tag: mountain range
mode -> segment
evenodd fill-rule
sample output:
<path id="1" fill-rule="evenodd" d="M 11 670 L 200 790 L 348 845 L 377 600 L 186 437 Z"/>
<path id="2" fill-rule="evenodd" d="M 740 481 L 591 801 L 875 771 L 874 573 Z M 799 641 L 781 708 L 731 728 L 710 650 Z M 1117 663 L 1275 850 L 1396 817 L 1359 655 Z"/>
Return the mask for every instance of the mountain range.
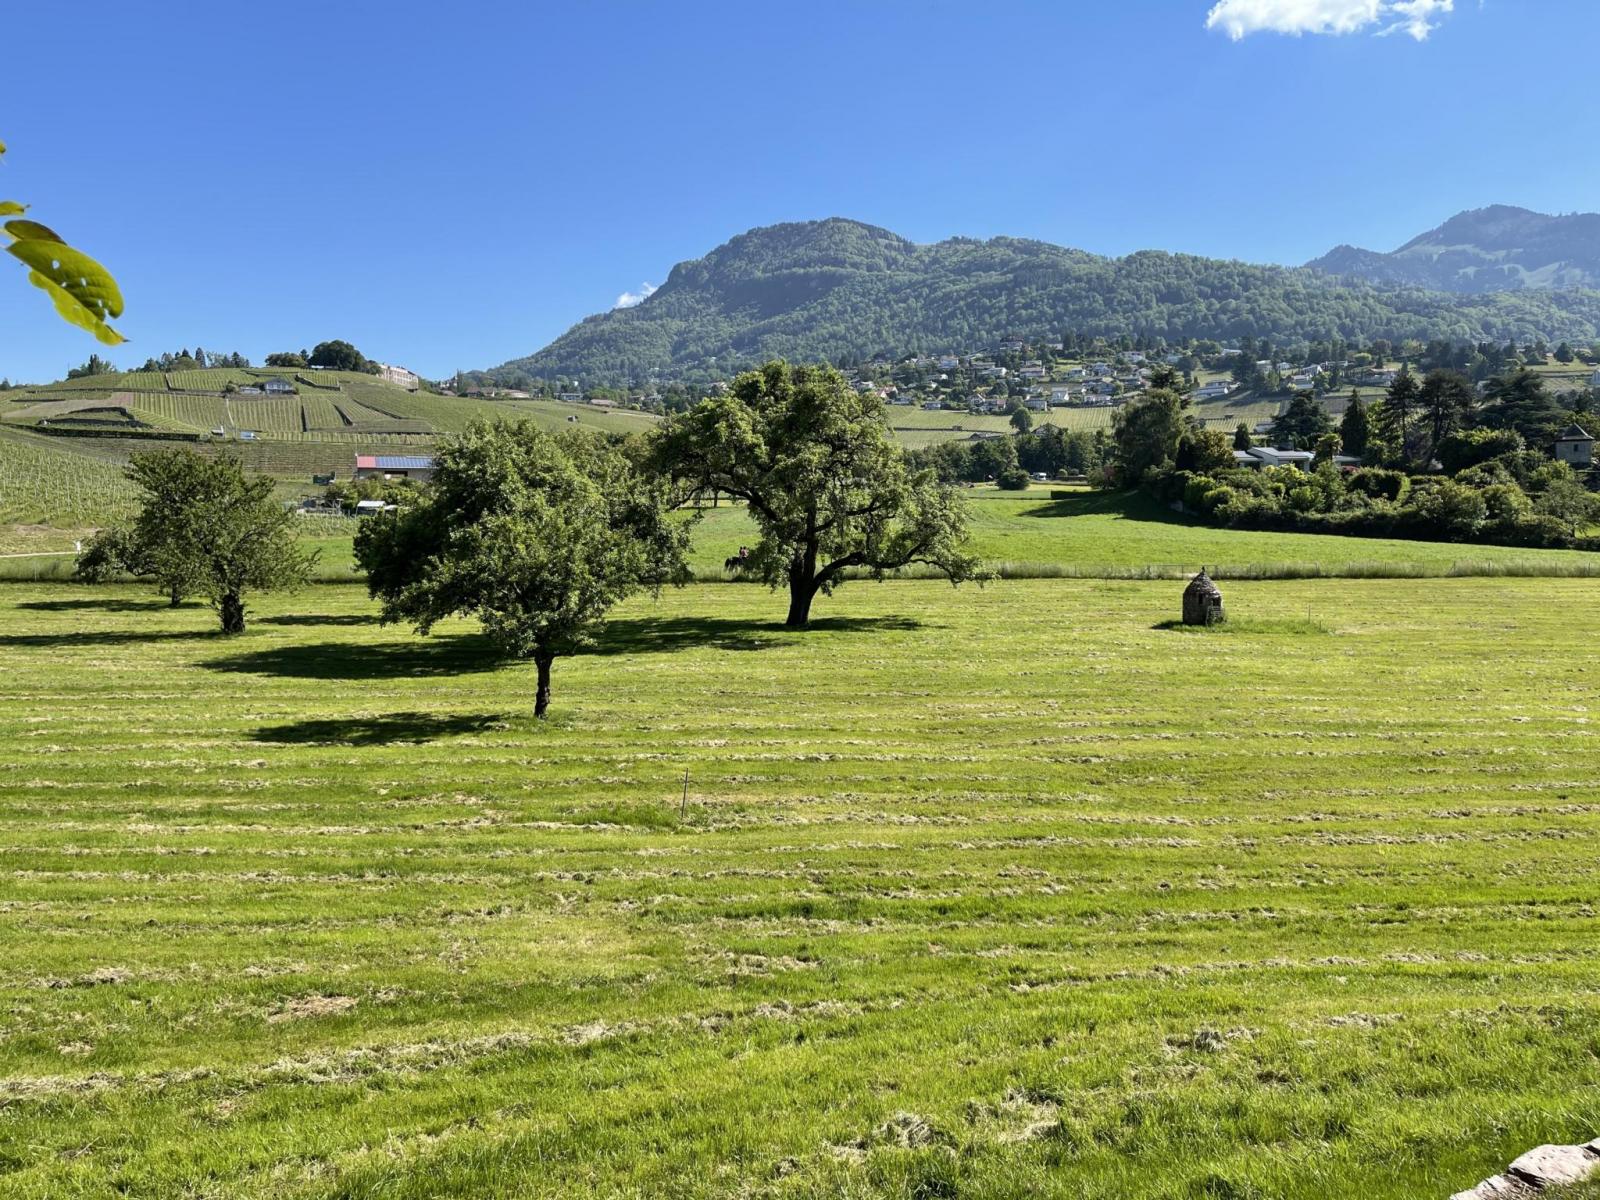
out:
<path id="1" fill-rule="evenodd" d="M 1306 265 L 1311 269 L 1325 274 L 1474 295 L 1516 289 L 1600 288 L 1600 214 L 1547 215 L 1512 206 L 1493 206 L 1459 214 L 1437 228 L 1417 237 L 1389 254 L 1343 245 Z"/>
<path id="2" fill-rule="evenodd" d="M 708 381 L 770 357 L 841 362 L 983 347 L 1010 335 L 1062 334 L 1163 339 L 1267 337 L 1282 345 L 1348 339 L 1551 340 L 1590 343 L 1600 330 L 1600 215 L 1556 218 L 1502 206 L 1462 214 L 1389 255 L 1342 246 L 1305 267 L 1270 266 L 1149 250 L 1114 259 L 1024 238 L 953 239 L 916 245 L 886 229 L 840 218 L 755 228 L 672 270 L 665 283 L 640 304 L 588 317 L 538 352 L 476 375 L 482 381 L 512 383 L 535 379 L 575 379 L 586 386 Z"/>

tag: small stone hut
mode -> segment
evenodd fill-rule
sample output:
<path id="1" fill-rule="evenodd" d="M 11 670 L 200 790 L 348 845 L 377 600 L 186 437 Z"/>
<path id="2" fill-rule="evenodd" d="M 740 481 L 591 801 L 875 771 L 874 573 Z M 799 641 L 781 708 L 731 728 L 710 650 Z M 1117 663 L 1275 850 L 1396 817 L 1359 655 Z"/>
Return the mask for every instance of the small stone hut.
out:
<path id="1" fill-rule="evenodd" d="M 1213 625 L 1225 621 L 1223 598 L 1221 592 L 1202 567 L 1200 573 L 1194 577 L 1185 590 L 1183 598 L 1183 624 L 1188 625 Z"/>

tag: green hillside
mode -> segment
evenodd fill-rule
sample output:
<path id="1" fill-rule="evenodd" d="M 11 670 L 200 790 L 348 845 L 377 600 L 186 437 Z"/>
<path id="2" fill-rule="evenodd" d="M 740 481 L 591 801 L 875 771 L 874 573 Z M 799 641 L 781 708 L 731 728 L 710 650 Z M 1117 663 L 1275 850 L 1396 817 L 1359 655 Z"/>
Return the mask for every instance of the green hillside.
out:
<path id="1" fill-rule="evenodd" d="M 1283 345 L 1331 339 L 1546 339 L 1588 343 L 1600 332 L 1600 292 L 1539 290 L 1466 295 L 1335 278 L 1313 271 L 1150 251 L 1113 259 L 1021 238 L 955 239 L 917 246 L 887 230 L 840 219 L 752 229 L 699 259 L 676 265 L 664 285 L 640 305 L 588 317 L 541 351 L 485 373 L 505 384 L 524 377 L 576 377 L 586 385 L 715 379 L 769 357 L 836 361 L 980 347 L 1012 334 L 1075 332 L 1090 336 L 1230 339 L 1266 336 Z"/>
<path id="2" fill-rule="evenodd" d="M 529 419 L 548 429 L 579 427 L 605 432 L 629 432 L 648 428 L 655 419 L 645 413 L 547 401 L 494 401 L 410 391 L 355 372 L 221 368 L 164 373 L 143 371 L 106 374 L 0 393 L 0 435 L 8 436 L 12 446 L 27 445 L 30 461 L 48 462 L 60 457 L 121 465 L 135 451 L 163 444 L 186 444 L 206 452 L 234 452 L 252 467 L 309 487 L 312 474 L 350 475 L 357 453 L 414 452 L 430 447 L 440 434 L 461 431 L 474 419 Z M 49 501 L 18 498 L 29 490 L 18 473 L 7 482 L 7 509 L 50 511 Z M 248 391 L 273 378 L 288 379 L 296 393 L 276 396 Z"/>

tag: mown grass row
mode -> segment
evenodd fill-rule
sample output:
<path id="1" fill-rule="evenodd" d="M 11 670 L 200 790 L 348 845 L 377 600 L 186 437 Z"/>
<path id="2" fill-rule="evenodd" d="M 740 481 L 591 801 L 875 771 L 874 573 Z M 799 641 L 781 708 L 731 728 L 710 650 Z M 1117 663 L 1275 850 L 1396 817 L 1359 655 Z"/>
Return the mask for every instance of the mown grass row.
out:
<path id="1" fill-rule="evenodd" d="M 850 585 L 819 604 L 812 632 L 782 630 L 783 599 L 754 588 L 689 588 L 623 605 L 591 653 L 557 662 L 554 719 L 531 720 L 528 668 L 498 664 L 473 626 L 451 621 L 430 640 L 381 625 L 358 587 L 261 600 L 249 634 L 222 640 L 199 605 L 172 611 L 137 588 L 11 587 L 0 599 L 0 1194 L 21 1199 L 232 1195 L 299 1200 L 453 1196 L 1072 1197 L 1090 1200 L 1448 1196 L 1543 1141 L 1582 1141 L 1600 1131 L 1600 944 L 1596 940 L 1600 665 L 1570 633 L 1595 591 L 1582 578 L 1235 582 L 1229 631 L 1174 632 L 1180 589 L 1170 581 L 1004 580 L 979 590 L 919 582 Z"/>

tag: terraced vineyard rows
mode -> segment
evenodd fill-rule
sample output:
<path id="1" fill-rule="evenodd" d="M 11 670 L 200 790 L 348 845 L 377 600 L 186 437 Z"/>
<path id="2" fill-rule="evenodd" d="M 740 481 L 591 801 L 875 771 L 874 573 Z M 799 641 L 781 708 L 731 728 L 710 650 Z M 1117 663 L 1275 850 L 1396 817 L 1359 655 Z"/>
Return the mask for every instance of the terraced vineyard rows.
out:
<path id="1" fill-rule="evenodd" d="M 117 465 L 97 458 L 76 454 L 24 435 L 0 431 L 0 523 L 25 524 L 51 522 L 68 527 L 101 525 L 133 511 L 134 492 Z"/>

